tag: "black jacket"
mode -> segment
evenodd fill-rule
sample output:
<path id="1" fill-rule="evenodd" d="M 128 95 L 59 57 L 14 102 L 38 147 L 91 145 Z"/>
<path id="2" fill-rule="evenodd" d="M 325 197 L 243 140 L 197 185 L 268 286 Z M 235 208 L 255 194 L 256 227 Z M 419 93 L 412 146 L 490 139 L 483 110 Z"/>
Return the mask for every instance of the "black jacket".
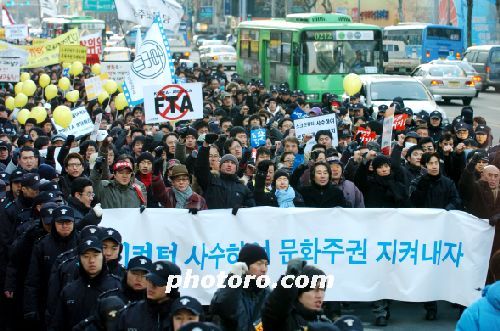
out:
<path id="1" fill-rule="evenodd" d="M 210 310 L 213 315 L 217 315 L 221 321 L 221 325 L 225 331 L 231 331 L 235 330 L 242 331 L 255 331 L 254 323 L 257 324 L 261 321 L 261 313 L 265 302 L 270 292 L 269 288 L 259 289 L 255 284 L 249 283 L 253 284 L 247 288 L 240 287 L 238 288 L 231 288 L 228 286 L 218 289 L 211 300 Z M 229 275 L 225 282 L 227 286 L 227 279 L 233 275 Z"/>
<path id="2" fill-rule="evenodd" d="M 170 312 L 172 303 L 175 299 L 171 298 L 166 301 L 159 304 L 150 300 L 143 300 L 131 303 L 132 304 L 126 306 L 120 313 L 117 329 L 116 331 L 126 331 L 130 330 L 141 331 L 158 331 L 169 330 L 171 325 L 170 316 Z"/>
<path id="3" fill-rule="evenodd" d="M 121 280 L 126 276 L 126 271 L 123 266 L 119 263 L 120 258 L 118 258 L 118 259 L 106 261 L 106 263 L 109 273 L 115 276 Z"/>
<path id="4" fill-rule="evenodd" d="M 443 175 L 433 176 L 427 174 L 414 180 L 411 184 L 411 194 L 410 201 L 413 206 L 419 208 L 439 208 L 449 210 L 454 210 L 461 209 L 461 200 L 457 190 L 453 181 Z"/>
<path id="5" fill-rule="evenodd" d="M 67 237 L 64 238 L 58 235 L 55 226 L 55 222 L 53 222 L 51 232 L 42 238 L 35 244 L 31 257 L 29 269 L 25 284 L 25 298 L 31 298 L 24 301 L 24 314 L 36 314 L 41 318 L 45 312 L 47 297 L 47 289 L 52 266 L 57 256 L 62 253 L 77 246 L 77 234 L 75 230 Z"/>
<path id="6" fill-rule="evenodd" d="M 79 278 L 66 286 L 62 291 L 59 298 L 55 314 L 51 320 L 49 331 L 61 331 L 70 330 L 81 321 L 92 314 L 96 307 L 99 295 L 111 289 L 120 288 L 121 284 L 119 279 L 111 275 L 107 272 L 107 268 L 103 264 L 103 268 L 100 274 L 91 279 L 81 266 Z"/>
<path id="7" fill-rule="evenodd" d="M 259 172 L 256 173 L 255 180 L 254 194 L 256 205 L 259 206 L 264 206 L 279 207 L 278 202 L 276 196 L 276 189 L 274 188 L 269 192 L 265 192 L 265 181 L 266 175 Z M 301 194 L 295 189 L 295 197 L 293 201 L 295 207 L 304 207 L 304 200 Z"/>
<path id="8" fill-rule="evenodd" d="M 324 208 L 339 207 L 348 207 L 347 202 L 346 202 L 342 191 L 336 187 L 331 183 L 329 183 L 325 186 L 319 186 L 313 181 L 310 186 L 305 186 L 300 188 L 299 191 L 303 198 L 306 207 Z"/>
<path id="9" fill-rule="evenodd" d="M 209 147 L 202 147 L 199 152 L 195 168 L 195 174 L 199 183 L 203 190 L 205 199 L 209 209 L 220 209 L 238 207 L 254 207 L 255 203 L 252 192 L 242 183 L 240 181 L 236 175 L 230 175 L 224 174 L 216 175 L 211 173 L 210 170 L 208 157 L 209 151 Z"/>
<path id="10" fill-rule="evenodd" d="M 80 231 L 86 226 L 91 225 L 98 225 L 101 221 L 102 217 L 97 216 L 92 208 L 87 208 L 84 204 L 71 195 L 68 199 L 68 205 L 73 208 L 74 212 L 75 224 L 76 229 Z"/>
<path id="11" fill-rule="evenodd" d="M 286 289 L 281 284 L 282 277 L 276 287 L 269 296 L 262 313 L 263 330 L 280 331 L 289 331 L 302 330 L 302 328 L 308 326 L 309 323 L 319 321 L 330 323 L 332 322 L 324 315 L 322 310 L 316 311 L 306 309 L 303 305 L 298 302 L 298 289 L 294 285 L 293 287 Z"/>

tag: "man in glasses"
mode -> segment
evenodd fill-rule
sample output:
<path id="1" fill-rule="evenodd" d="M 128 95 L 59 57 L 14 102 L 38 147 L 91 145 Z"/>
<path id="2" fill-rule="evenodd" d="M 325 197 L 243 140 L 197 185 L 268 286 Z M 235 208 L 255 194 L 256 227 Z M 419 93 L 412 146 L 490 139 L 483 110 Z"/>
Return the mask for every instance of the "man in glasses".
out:
<path id="1" fill-rule="evenodd" d="M 102 210 L 100 202 L 93 207 L 92 206 L 92 202 L 95 197 L 91 181 L 88 178 L 80 177 L 73 180 L 71 187 L 71 195 L 68 200 L 68 205 L 74 209 L 75 227 L 79 230 L 83 229 L 86 225 L 97 225 L 101 222 L 102 216 Z"/>

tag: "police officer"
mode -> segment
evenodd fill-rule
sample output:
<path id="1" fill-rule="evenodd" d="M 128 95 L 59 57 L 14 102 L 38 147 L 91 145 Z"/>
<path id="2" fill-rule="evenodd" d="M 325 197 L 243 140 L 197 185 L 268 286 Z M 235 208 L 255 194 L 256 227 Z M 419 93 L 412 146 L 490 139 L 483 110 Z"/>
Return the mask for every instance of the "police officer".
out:
<path id="1" fill-rule="evenodd" d="M 121 234 L 116 230 L 112 228 L 107 228 L 102 231 L 101 242 L 102 240 L 103 253 L 105 257 L 107 266 L 110 273 L 116 276 L 121 279 L 123 279 L 126 271 L 123 267 L 119 262 L 121 257 L 121 253 L 123 248 Z"/>
<path id="2" fill-rule="evenodd" d="M 127 266 L 126 276 L 124 278 L 122 284 L 124 297 L 127 304 L 129 303 L 146 299 L 146 292 L 147 286 L 146 275 L 150 272 L 153 265 L 151 260 L 144 256 L 136 256 L 130 260 Z"/>
<path id="3" fill-rule="evenodd" d="M 151 272 L 146 275 L 147 283 L 147 299 L 132 303 L 123 310 L 120 315 L 117 330 L 133 330 L 140 331 L 159 330 L 168 329 L 170 325 L 170 317 L 172 302 L 180 296 L 177 288 L 167 288 L 168 280 L 169 276 L 181 276 L 181 269 L 175 264 L 168 261 L 159 261 L 153 263 Z"/>
<path id="4" fill-rule="evenodd" d="M 74 214 L 73 209 L 67 206 L 61 206 L 53 211 L 53 219 L 50 234 L 46 235 L 35 244 L 32 254 L 28 273 L 25 284 L 24 308 L 25 320 L 40 321 L 40 325 L 44 325 L 45 320 L 44 315 L 46 304 L 48 283 L 52 265 L 58 255 L 77 245 L 77 234 L 74 228 Z"/>
<path id="5" fill-rule="evenodd" d="M 99 296 L 103 293 L 111 289 L 120 288 L 120 280 L 116 277 L 109 274 L 107 270 L 100 240 L 95 237 L 89 237 L 78 245 L 78 250 L 80 266 L 79 272 L 80 274 L 79 278 L 65 287 L 62 292 L 59 299 L 54 317 L 51 320 L 51 324 L 48 330 L 70 330 L 77 324 L 92 313 L 98 301 Z"/>

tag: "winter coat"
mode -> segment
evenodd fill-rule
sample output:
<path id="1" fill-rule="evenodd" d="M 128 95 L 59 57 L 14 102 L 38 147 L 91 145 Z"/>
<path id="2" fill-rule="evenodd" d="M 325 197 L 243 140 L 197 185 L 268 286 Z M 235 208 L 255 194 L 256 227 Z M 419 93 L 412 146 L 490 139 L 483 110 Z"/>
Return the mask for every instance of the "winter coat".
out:
<path id="1" fill-rule="evenodd" d="M 443 176 L 444 175 L 433 176 L 426 174 L 412 181 L 410 190 L 411 194 L 410 199 L 410 203 L 417 208 L 437 208 L 449 210 L 457 210 L 461 209 L 461 200 L 457 190 L 453 181 L 447 177 Z"/>
<path id="2" fill-rule="evenodd" d="M 345 199 L 349 206 L 353 208 L 365 208 L 364 199 L 363 195 L 361 192 L 352 181 L 346 180 L 341 178 L 338 185 L 334 184 L 333 185 L 342 191 Z"/>
<path id="3" fill-rule="evenodd" d="M 270 293 L 269 288 L 259 289 L 256 285 L 245 288 L 241 287 L 237 288 L 230 288 L 227 284 L 228 277 L 225 282 L 226 288 L 219 288 L 214 295 L 211 302 L 210 310 L 213 315 L 217 315 L 220 319 L 223 330 L 228 331 L 236 330 L 241 331 L 254 331 L 256 326 L 261 322 L 261 312 L 265 302 Z"/>
<path id="4" fill-rule="evenodd" d="M 111 289 L 120 288 L 120 280 L 114 276 L 109 274 L 104 264 L 102 270 L 95 278 L 90 278 L 86 272 L 80 267 L 80 277 L 66 286 L 62 291 L 59 298 L 55 314 L 51 320 L 51 323 L 48 329 L 50 331 L 63 331 L 70 330 L 81 321 L 93 313 L 97 304 L 99 295 Z"/>
<path id="5" fill-rule="evenodd" d="M 266 193 L 265 184 L 265 179 L 267 174 L 263 174 L 259 172 L 257 172 L 255 179 L 254 195 L 257 206 L 264 206 L 279 207 L 278 200 L 276 196 L 276 189 L 274 188 L 270 191 Z M 295 189 L 295 197 L 293 203 L 295 207 L 304 207 L 304 200 L 300 193 Z"/>
<path id="6" fill-rule="evenodd" d="M 282 286 L 281 282 L 283 278 L 283 276 L 278 282 L 276 287 L 268 297 L 262 313 L 263 330 L 282 331 L 292 331 L 301 330 L 309 324 L 309 323 L 319 321 L 326 322 L 330 322 L 324 314 L 322 310 L 316 311 L 306 309 L 303 305 L 298 302 L 298 289 L 294 286 L 287 289 Z"/>
<path id="7" fill-rule="evenodd" d="M 496 281 L 494 284 L 485 287 L 482 293 L 483 297 L 474 303 L 465 310 L 458 321 L 456 328 L 457 331 L 481 331 L 500 330 L 500 281 Z"/>
<path id="8" fill-rule="evenodd" d="M 156 331 L 169 330 L 171 323 L 170 313 L 172 302 L 175 300 L 172 298 L 160 304 L 147 299 L 131 303 L 122 310 L 118 318 L 118 323 L 116 331 L 126 331 L 130 330 L 141 331 Z"/>
<path id="9" fill-rule="evenodd" d="M 222 174 L 218 175 L 211 173 L 208 160 L 209 148 L 207 147 L 202 147 L 199 152 L 195 168 L 195 174 L 200 185 L 204 192 L 204 197 L 207 203 L 209 209 L 218 209 L 238 207 L 254 207 L 255 203 L 252 192 L 248 188 L 247 186 L 240 182 L 236 175 Z"/>
<path id="10" fill-rule="evenodd" d="M 324 186 L 319 186 L 314 182 L 309 186 L 299 188 L 299 191 L 302 196 L 304 200 L 304 205 L 307 207 L 321 208 L 342 207 L 348 207 L 342 191 L 336 187 L 331 183 Z"/>
<path id="11" fill-rule="evenodd" d="M 107 260 L 106 263 L 108 271 L 110 274 L 116 276 L 117 279 L 123 280 L 126 275 L 126 271 L 124 267 L 119 263 L 120 257 L 118 259 L 112 260 Z"/>
<path id="12" fill-rule="evenodd" d="M 176 202 L 175 194 L 172 187 L 166 187 L 163 181 L 160 176 L 153 176 L 152 190 L 154 198 L 165 208 L 176 208 Z M 193 193 L 186 202 L 186 209 L 195 208 L 199 210 L 204 210 L 208 209 L 207 205 L 204 198 L 198 194 L 193 191 Z"/>
<path id="13" fill-rule="evenodd" d="M 89 225 L 98 225 L 101 221 L 102 217 L 97 216 L 92 208 L 88 208 L 80 201 L 71 195 L 68 200 L 68 205 L 73 208 L 74 212 L 75 224 L 76 229 L 80 231 L 85 227 Z"/>
<path id="14" fill-rule="evenodd" d="M 102 208 L 106 209 L 111 208 L 139 208 L 142 203 L 134 186 L 136 184 L 122 185 L 115 180 L 102 180 L 101 176 L 94 167 L 91 172 L 91 180 L 93 184 L 94 192 L 97 199 L 101 202 Z M 144 190 L 140 189 L 139 189 L 145 201 L 147 194 Z"/>

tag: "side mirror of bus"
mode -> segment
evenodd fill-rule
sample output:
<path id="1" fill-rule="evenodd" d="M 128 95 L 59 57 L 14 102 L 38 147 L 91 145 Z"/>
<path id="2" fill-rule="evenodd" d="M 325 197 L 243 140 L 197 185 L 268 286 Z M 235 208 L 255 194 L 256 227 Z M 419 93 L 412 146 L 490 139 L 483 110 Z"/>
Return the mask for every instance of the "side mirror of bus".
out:
<path id="1" fill-rule="evenodd" d="M 388 51 L 383 51 L 383 60 L 384 62 L 388 62 L 389 60 Z"/>

